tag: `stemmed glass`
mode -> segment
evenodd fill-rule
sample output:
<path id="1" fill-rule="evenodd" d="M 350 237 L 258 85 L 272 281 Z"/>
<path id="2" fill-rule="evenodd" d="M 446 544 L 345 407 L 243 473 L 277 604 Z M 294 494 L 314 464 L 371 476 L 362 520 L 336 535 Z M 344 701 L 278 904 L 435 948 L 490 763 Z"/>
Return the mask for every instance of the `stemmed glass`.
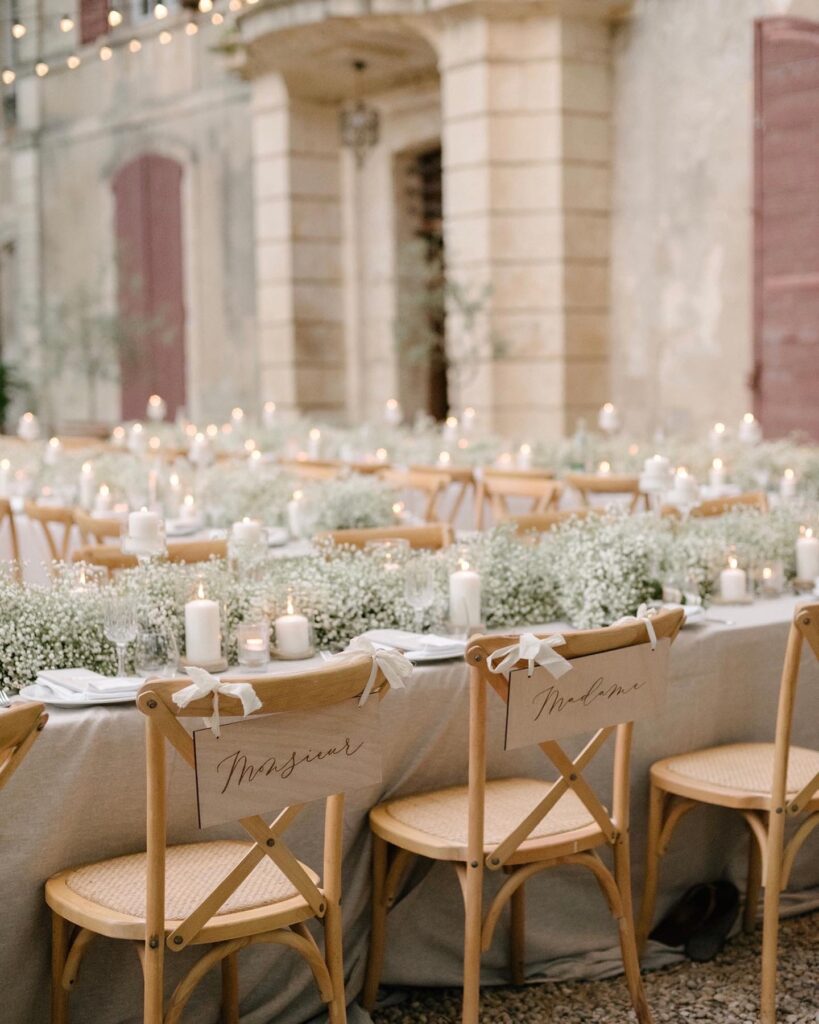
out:
<path id="1" fill-rule="evenodd" d="M 432 565 L 428 561 L 421 559 L 415 559 L 407 563 L 405 567 L 405 585 L 404 592 L 406 601 L 415 611 L 417 632 L 421 632 L 423 628 L 423 612 L 433 605 L 435 597 L 435 576 Z"/>
<path id="2" fill-rule="evenodd" d="M 120 678 L 125 675 L 125 652 L 128 644 L 135 640 L 137 633 L 137 612 L 135 598 L 130 595 L 112 593 L 105 596 L 104 604 L 104 633 L 106 638 L 116 645 L 118 663 L 117 674 Z"/>

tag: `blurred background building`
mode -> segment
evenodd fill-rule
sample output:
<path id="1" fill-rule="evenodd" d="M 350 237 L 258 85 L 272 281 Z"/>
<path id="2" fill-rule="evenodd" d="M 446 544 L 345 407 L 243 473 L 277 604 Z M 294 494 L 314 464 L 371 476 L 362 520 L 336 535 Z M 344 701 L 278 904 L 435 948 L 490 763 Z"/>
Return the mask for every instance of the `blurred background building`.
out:
<path id="1" fill-rule="evenodd" d="M 396 395 L 410 414 L 473 406 L 498 433 L 556 436 L 612 399 L 634 430 L 696 427 L 754 410 L 771 436 L 800 426 L 819 433 L 819 0 L 219 0 L 0 0 L 3 133 L 0 149 L 0 339 L 2 358 L 30 388 L 15 401 L 34 401 L 55 422 L 139 416 L 153 390 L 197 417 L 215 417 L 235 403 L 252 408 L 267 399 L 344 421 L 380 413 L 385 399 Z"/>

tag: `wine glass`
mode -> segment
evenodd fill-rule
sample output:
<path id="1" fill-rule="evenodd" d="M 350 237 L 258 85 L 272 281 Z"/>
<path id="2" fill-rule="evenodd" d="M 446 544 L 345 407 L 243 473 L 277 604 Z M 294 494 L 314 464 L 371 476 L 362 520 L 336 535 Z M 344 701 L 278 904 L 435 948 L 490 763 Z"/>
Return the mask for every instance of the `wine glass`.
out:
<path id="1" fill-rule="evenodd" d="M 404 593 L 406 602 L 414 609 L 416 618 L 416 630 L 421 633 L 423 627 L 423 612 L 432 606 L 435 598 L 435 575 L 432 565 L 425 560 L 417 559 L 407 562 L 405 569 L 405 582 Z"/>
<path id="2" fill-rule="evenodd" d="M 121 677 L 125 675 L 125 652 L 128 644 L 136 638 L 137 632 L 137 618 L 136 601 L 132 595 L 113 593 L 106 595 L 104 603 L 104 633 L 106 638 L 116 645 L 118 662 L 117 675 Z"/>
<path id="3" fill-rule="evenodd" d="M 169 627 L 164 625 L 152 625 L 139 628 L 136 637 L 135 666 L 137 674 L 146 678 L 173 675 L 179 660 L 178 647 L 173 633 Z"/>

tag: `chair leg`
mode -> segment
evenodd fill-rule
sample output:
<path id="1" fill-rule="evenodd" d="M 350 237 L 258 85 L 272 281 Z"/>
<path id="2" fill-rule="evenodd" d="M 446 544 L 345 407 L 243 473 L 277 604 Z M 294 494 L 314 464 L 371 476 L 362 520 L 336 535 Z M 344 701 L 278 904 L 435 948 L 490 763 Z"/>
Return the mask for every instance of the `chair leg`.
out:
<path id="1" fill-rule="evenodd" d="M 752 933 L 755 928 L 761 882 L 762 859 L 758 839 L 752 831 L 749 836 L 748 866 L 745 899 L 743 913 L 743 932 Z"/>
<path id="2" fill-rule="evenodd" d="M 164 1018 L 164 935 L 156 947 L 152 948 L 146 943 L 143 963 L 144 981 L 144 1011 L 143 1024 L 163 1024 Z"/>
<path id="3" fill-rule="evenodd" d="M 480 1001 L 481 935 L 482 927 L 482 901 L 483 867 L 482 859 L 466 864 L 465 905 L 465 932 L 462 1024 L 478 1024 Z"/>
<path id="4" fill-rule="evenodd" d="M 362 993 L 361 1003 L 367 1011 L 372 1011 L 376 1002 L 385 953 L 387 908 L 385 894 L 387 867 L 388 844 L 384 839 L 372 834 L 372 876 L 371 931 L 364 985 Z"/>
<path id="5" fill-rule="evenodd" d="M 638 952 L 642 954 L 651 928 L 656 900 L 660 854 L 659 843 L 662 827 L 662 820 L 666 796 L 663 790 L 651 783 L 650 788 L 644 889 L 641 904 L 639 922 L 637 928 L 637 938 Z"/>
<path id="6" fill-rule="evenodd" d="M 68 951 L 69 923 L 61 917 L 56 912 L 52 911 L 52 961 L 51 984 L 51 1024 L 68 1024 L 68 994 L 62 986 L 62 978 Z"/>
<path id="7" fill-rule="evenodd" d="M 510 924 L 510 977 L 512 985 L 524 985 L 525 978 L 525 885 L 521 885 L 513 894 L 510 900 L 511 919 Z"/>
<path id="8" fill-rule="evenodd" d="M 333 997 L 328 1007 L 330 1024 L 347 1024 L 344 970 L 343 968 L 342 927 L 341 907 L 336 901 L 328 899 L 326 912 L 323 920 L 325 940 L 325 958 L 329 973 L 333 991 Z"/>
<path id="9" fill-rule="evenodd" d="M 761 1024 L 776 1024 L 776 984 L 780 894 L 782 882 L 782 867 L 784 836 L 784 813 L 771 813 L 769 817 L 768 838 L 766 861 L 763 921 L 762 962 L 761 979 Z"/>
<path id="10" fill-rule="evenodd" d="M 234 953 L 223 958 L 221 962 L 222 986 L 222 1003 L 221 1010 L 222 1024 L 239 1024 L 239 992 L 238 969 L 238 955 Z"/>
<path id="11" fill-rule="evenodd" d="M 632 903 L 629 842 L 627 834 L 623 834 L 613 847 L 614 865 L 614 875 L 622 905 L 622 915 L 618 921 L 619 933 L 622 956 L 628 989 L 639 1024 L 652 1024 L 653 1018 L 646 998 L 640 971 L 634 924 Z"/>

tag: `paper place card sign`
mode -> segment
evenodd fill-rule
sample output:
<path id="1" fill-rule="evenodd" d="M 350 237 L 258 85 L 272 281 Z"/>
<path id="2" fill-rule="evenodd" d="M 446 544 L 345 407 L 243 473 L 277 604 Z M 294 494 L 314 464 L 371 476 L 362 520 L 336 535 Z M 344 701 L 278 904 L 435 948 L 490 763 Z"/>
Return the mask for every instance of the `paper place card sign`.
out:
<path id="1" fill-rule="evenodd" d="M 373 785 L 381 781 L 381 737 L 379 725 L 379 700 L 370 699 L 360 708 L 357 699 L 307 712 L 289 712 L 250 718 L 221 726 L 221 737 L 217 739 L 209 729 L 200 729 L 193 732 L 197 797 L 200 828 L 280 809 L 294 803 L 304 803 L 342 792 Z"/>
<path id="2" fill-rule="evenodd" d="M 642 719 L 658 712 L 665 701 L 670 640 L 661 638 L 653 652 L 649 643 L 572 659 L 572 669 L 557 680 L 544 667 L 537 667 L 530 679 L 526 669 L 511 671 L 506 726 L 505 749 L 512 750 L 554 739 L 586 733 L 609 725 Z"/>

